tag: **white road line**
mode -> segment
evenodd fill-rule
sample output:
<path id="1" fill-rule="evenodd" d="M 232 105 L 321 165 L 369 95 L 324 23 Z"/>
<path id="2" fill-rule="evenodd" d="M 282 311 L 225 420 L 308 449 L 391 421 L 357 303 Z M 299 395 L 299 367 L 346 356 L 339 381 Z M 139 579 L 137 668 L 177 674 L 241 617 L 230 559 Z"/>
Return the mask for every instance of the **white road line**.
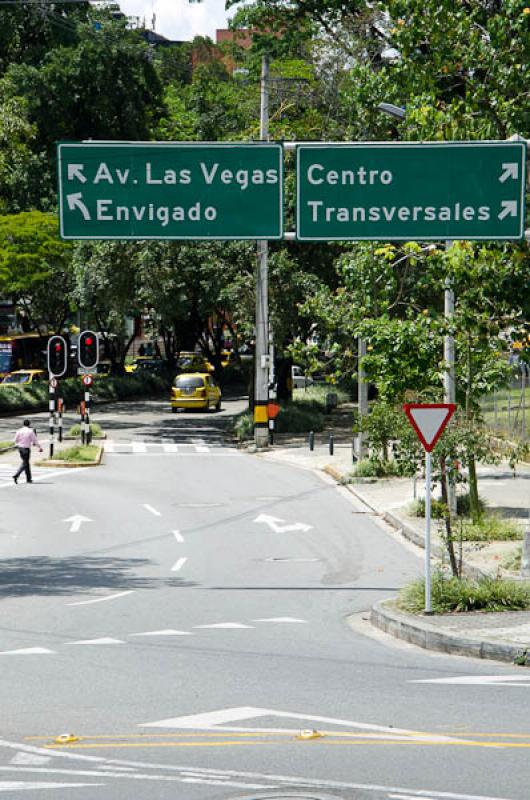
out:
<path id="1" fill-rule="evenodd" d="M 178 444 L 170 442 L 163 442 L 162 444 L 163 452 L 166 453 L 177 453 L 179 452 L 179 448 Z"/>
<path id="2" fill-rule="evenodd" d="M 166 629 L 164 630 L 152 631 L 144 632 L 129 634 L 130 637 L 153 636 L 167 636 L 194 635 L 188 631 L 183 631 L 171 629 Z"/>
<path id="3" fill-rule="evenodd" d="M 154 515 L 160 517 L 162 516 L 161 512 L 160 512 L 148 504 L 142 504 L 145 509 Z"/>
<path id="4" fill-rule="evenodd" d="M 306 620 L 296 618 L 286 617 L 279 617 L 277 618 L 266 618 L 251 620 L 254 622 L 267 622 L 290 623 L 302 623 L 306 624 L 309 622 Z"/>
<path id="5" fill-rule="evenodd" d="M 41 756 L 23 752 L 19 752 L 10 760 L 10 764 L 21 766 L 26 766 L 30 765 L 35 766 L 43 766 L 51 761 L 51 756 Z"/>
<path id="6" fill-rule="evenodd" d="M 0 655 L 32 655 L 51 654 L 55 654 L 56 651 L 50 650 L 46 648 L 35 647 L 29 648 L 24 648 L 7 651 L 0 652 Z"/>
<path id="7" fill-rule="evenodd" d="M 70 788 L 97 787 L 106 786 L 102 783 L 47 783 L 37 782 L 15 781 L 0 781 L 0 792 L 11 792 L 20 790 L 24 790 L 63 789 Z"/>
<path id="8" fill-rule="evenodd" d="M 412 796 L 414 795 L 392 794 L 388 795 L 389 800 L 418 800 L 418 795 Z M 435 800 L 435 798 L 426 796 L 427 795 L 421 795 L 421 800 Z"/>
<path id="9" fill-rule="evenodd" d="M 205 443 L 203 439 L 198 439 L 192 438 L 191 440 L 194 445 L 195 445 L 195 449 L 197 453 L 207 453 L 211 450 L 210 449 Z"/>
<path id="10" fill-rule="evenodd" d="M 187 557 L 182 557 L 177 560 L 177 561 L 172 568 L 171 572 L 172 571 L 176 572 L 179 571 L 186 562 L 188 560 Z"/>
<path id="11" fill-rule="evenodd" d="M 201 629 L 245 629 L 254 628 L 254 626 L 238 623 L 227 622 L 223 623 L 214 624 L 193 626 L 194 628 Z"/>
<path id="12" fill-rule="evenodd" d="M 82 640 L 70 642 L 66 642 L 65 644 L 70 645 L 105 645 L 124 644 L 124 642 L 120 640 L 115 639 L 108 637 L 99 638 L 86 640 Z"/>
<path id="13" fill-rule="evenodd" d="M 134 592 L 134 590 L 129 590 L 104 597 L 95 598 L 88 600 L 71 603 L 65 605 L 72 606 L 79 606 L 91 604 L 113 600 L 130 594 Z"/>
<path id="14" fill-rule="evenodd" d="M 181 533 L 177 530 L 172 531 L 172 532 L 177 542 L 182 543 L 184 542 L 184 538 Z"/>
<path id="15" fill-rule="evenodd" d="M 141 442 L 133 441 L 132 444 L 132 452 L 135 453 L 145 453 L 147 452 L 147 448 L 146 444 Z"/>

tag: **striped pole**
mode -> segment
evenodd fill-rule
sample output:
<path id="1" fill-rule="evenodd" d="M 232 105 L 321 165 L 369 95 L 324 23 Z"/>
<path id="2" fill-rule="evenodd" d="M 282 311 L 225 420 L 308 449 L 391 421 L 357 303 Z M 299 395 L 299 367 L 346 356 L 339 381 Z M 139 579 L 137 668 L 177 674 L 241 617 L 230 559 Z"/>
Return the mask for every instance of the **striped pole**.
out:
<path id="1" fill-rule="evenodd" d="M 62 398 L 59 398 L 57 403 L 58 407 L 58 441 L 61 442 L 63 441 L 63 402 Z"/>
<path id="2" fill-rule="evenodd" d="M 81 438 L 81 442 L 84 446 L 85 442 L 85 402 L 81 401 L 79 409 L 80 411 L 80 420 Z"/>
<path id="3" fill-rule="evenodd" d="M 91 442 L 90 415 L 90 392 L 88 389 L 85 393 L 85 437 L 86 443 L 88 446 Z"/>
<path id="4" fill-rule="evenodd" d="M 49 457 L 52 458 L 54 453 L 54 424 L 55 404 L 55 400 L 56 390 L 54 386 L 53 387 L 50 381 L 49 390 Z"/>

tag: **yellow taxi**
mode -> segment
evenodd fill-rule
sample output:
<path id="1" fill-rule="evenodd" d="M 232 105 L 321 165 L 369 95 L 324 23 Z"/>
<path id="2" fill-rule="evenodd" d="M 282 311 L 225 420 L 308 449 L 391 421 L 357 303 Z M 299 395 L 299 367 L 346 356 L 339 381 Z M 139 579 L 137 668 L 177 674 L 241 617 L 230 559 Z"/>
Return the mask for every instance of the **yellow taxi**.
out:
<path id="1" fill-rule="evenodd" d="M 38 381 L 47 380 L 47 374 L 44 370 L 36 369 L 23 369 L 8 373 L 2 380 L 2 384 L 23 384 L 27 385 Z"/>
<path id="2" fill-rule="evenodd" d="M 183 373 L 176 376 L 173 383 L 170 402 L 173 413 L 180 409 L 197 409 L 206 410 L 213 408 L 220 411 L 221 403 L 221 390 L 209 373 L 200 373 Z"/>
<path id="3" fill-rule="evenodd" d="M 195 373 L 211 373 L 215 370 L 213 366 L 201 353 L 182 351 L 177 361 L 177 367 L 180 372 Z"/>

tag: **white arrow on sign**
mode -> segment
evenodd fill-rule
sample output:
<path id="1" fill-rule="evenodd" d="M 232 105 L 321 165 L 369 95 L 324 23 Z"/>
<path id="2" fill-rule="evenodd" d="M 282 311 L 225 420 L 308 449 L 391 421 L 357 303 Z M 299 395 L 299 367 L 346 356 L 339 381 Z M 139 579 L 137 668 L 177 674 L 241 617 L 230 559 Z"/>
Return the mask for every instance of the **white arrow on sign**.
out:
<path id="1" fill-rule="evenodd" d="M 84 164 L 75 164 L 71 163 L 73 164 L 68 164 L 68 180 L 70 181 L 76 178 L 82 183 L 86 183 L 87 179 L 83 174 Z"/>
<path id="2" fill-rule="evenodd" d="M 260 523 L 267 524 L 274 532 L 279 533 L 295 531 L 303 531 L 305 532 L 311 530 L 313 526 L 298 522 L 291 524 L 280 524 L 285 522 L 283 519 L 264 514 L 260 514 L 254 521 L 256 523 Z"/>
<path id="3" fill-rule="evenodd" d="M 86 221 L 90 221 L 91 217 L 88 209 L 82 201 L 82 193 L 76 193 L 67 195 L 67 201 L 69 210 L 72 211 L 76 208 L 80 210 L 83 216 Z"/>
<path id="4" fill-rule="evenodd" d="M 501 201 L 502 209 L 498 215 L 498 219 L 501 220 L 505 219 L 508 216 L 517 217 L 518 205 L 517 201 Z"/>
<path id="5" fill-rule="evenodd" d="M 503 183 L 510 177 L 515 180 L 518 178 L 518 163 L 513 163 L 510 162 L 502 164 L 503 172 L 499 178 L 499 182 Z"/>
<path id="6" fill-rule="evenodd" d="M 72 522 L 69 532 L 78 532 L 80 529 L 83 522 L 92 522 L 93 520 L 78 514 L 63 520 L 65 522 Z"/>

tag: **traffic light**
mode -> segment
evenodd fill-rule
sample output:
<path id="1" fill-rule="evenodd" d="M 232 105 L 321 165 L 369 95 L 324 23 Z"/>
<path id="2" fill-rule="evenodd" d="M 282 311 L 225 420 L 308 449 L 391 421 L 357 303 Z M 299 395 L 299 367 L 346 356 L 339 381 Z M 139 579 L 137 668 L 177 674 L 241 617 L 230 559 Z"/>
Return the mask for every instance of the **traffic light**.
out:
<path id="1" fill-rule="evenodd" d="M 99 346 L 97 334 L 93 331 L 89 330 L 85 330 L 79 335 L 78 352 L 78 361 L 80 366 L 87 370 L 93 369 L 97 366 L 99 358 Z"/>
<path id="2" fill-rule="evenodd" d="M 68 355 L 66 341 L 62 336 L 56 335 L 48 339 L 47 356 L 48 370 L 51 377 L 60 377 L 65 374 L 67 367 Z"/>

